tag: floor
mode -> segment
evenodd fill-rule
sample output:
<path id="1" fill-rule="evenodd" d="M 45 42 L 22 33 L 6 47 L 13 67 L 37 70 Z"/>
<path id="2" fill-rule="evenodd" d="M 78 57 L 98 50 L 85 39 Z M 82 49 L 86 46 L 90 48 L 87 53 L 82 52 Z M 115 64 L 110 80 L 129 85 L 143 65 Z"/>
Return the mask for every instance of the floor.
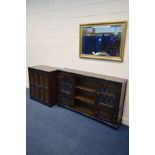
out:
<path id="1" fill-rule="evenodd" d="M 27 99 L 26 97 L 27 105 L 27 122 L 26 120 L 27 126 L 27 133 L 26 137 L 27 141 L 26 143 L 27 151 L 27 155 L 129 155 L 129 128 L 123 125 L 117 130 L 111 129 L 110 127 L 74 112 L 57 106 L 50 108 L 37 102 L 30 99 L 29 96 L 29 89 L 27 89 Z"/>

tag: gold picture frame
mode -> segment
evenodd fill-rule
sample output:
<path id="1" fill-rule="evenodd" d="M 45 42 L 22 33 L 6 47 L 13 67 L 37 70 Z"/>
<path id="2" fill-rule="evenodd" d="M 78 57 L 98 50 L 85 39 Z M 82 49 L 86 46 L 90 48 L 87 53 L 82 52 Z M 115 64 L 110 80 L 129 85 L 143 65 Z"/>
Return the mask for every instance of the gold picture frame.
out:
<path id="1" fill-rule="evenodd" d="M 80 58 L 86 58 L 99 59 L 106 60 L 119 61 L 123 61 L 124 56 L 125 42 L 127 26 L 127 21 L 121 21 L 117 22 L 112 22 L 100 23 L 80 24 L 80 49 L 79 54 Z"/>

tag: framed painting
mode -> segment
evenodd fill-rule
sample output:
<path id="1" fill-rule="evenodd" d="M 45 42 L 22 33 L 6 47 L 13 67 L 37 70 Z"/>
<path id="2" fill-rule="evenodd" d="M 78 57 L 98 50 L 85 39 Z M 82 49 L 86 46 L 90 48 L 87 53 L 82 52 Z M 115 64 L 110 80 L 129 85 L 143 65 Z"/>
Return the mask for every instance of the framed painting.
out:
<path id="1" fill-rule="evenodd" d="M 81 24 L 80 27 L 80 57 L 83 58 L 103 59 L 104 60 L 123 61 L 125 44 L 125 38 L 126 34 L 127 22 L 125 21 L 121 21 L 123 22 L 115 22 L 101 23 L 85 24 Z"/>

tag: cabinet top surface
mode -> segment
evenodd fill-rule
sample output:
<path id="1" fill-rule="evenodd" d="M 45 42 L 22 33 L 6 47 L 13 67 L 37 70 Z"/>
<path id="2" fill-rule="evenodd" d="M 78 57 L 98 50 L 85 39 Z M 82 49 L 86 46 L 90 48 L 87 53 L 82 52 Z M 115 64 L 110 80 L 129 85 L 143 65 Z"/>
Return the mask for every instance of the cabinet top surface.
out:
<path id="1" fill-rule="evenodd" d="M 93 77 L 107 80 L 111 81 L 118 82 L 122 83 L 127 82 L 127 79 L 117 77 L 105 75 L 103 74 L 98 74 L 90 72 L 82 71 L 73 69 L 65 68 L 60 68 L 52 67 L 44 65 L 40 65 L 36 66 L 32 66 L 27 68 L 34 69 L 48 72 L 57 71 L 63 71 L 65 72 L 77 74 L 89 77 Z"/>
<path id="2" fill-rule="evenodd" d="M 79 74 L 85 76 L 98 78 L 107 80 L 112 81 L 118 82 L 122 83 L 127 82 L 127 79 L 120 78 L 118 77 L 110 76 L 102 74 L 93 73 L 84 71 L 76 70 L 67 68 L 63 68 L 63 69 L 60 70 L 62 71 L 72 73 Z"/>
<path id="3" fill-rule="evenodd" d="M 59 69 L 55 67 L 52 67 L 44 65 L 39 65 L 37 66 L 32 66 L 27 68 L 33 69 L 40 70 L 48 72 L 55 71 Z"/>

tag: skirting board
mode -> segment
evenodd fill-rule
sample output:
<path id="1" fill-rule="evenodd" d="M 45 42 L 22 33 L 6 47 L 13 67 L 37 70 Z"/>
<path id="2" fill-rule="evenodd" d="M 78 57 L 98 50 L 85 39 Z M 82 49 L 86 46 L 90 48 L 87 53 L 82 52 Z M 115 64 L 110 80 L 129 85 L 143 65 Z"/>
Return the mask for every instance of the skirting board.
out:
<path id="1" fill-rule="evenodd" d="M 26 81 L 26 88 L 29 88 L 29 83 L 30 82 Z"/>
<path id="2" fill-rule="evenodd" d="M 129 126 L 129 119 L 127 117 L 123 117 L 122 120 L 122 124 Z M 29 88 L 29 84 L 26 80 L 26 88 Z"/>
<path id="3" fill-rule="evenodd" d="M 122 117 L 122 124 L 129 126 L 129 119 L 126 117 Z"/>

